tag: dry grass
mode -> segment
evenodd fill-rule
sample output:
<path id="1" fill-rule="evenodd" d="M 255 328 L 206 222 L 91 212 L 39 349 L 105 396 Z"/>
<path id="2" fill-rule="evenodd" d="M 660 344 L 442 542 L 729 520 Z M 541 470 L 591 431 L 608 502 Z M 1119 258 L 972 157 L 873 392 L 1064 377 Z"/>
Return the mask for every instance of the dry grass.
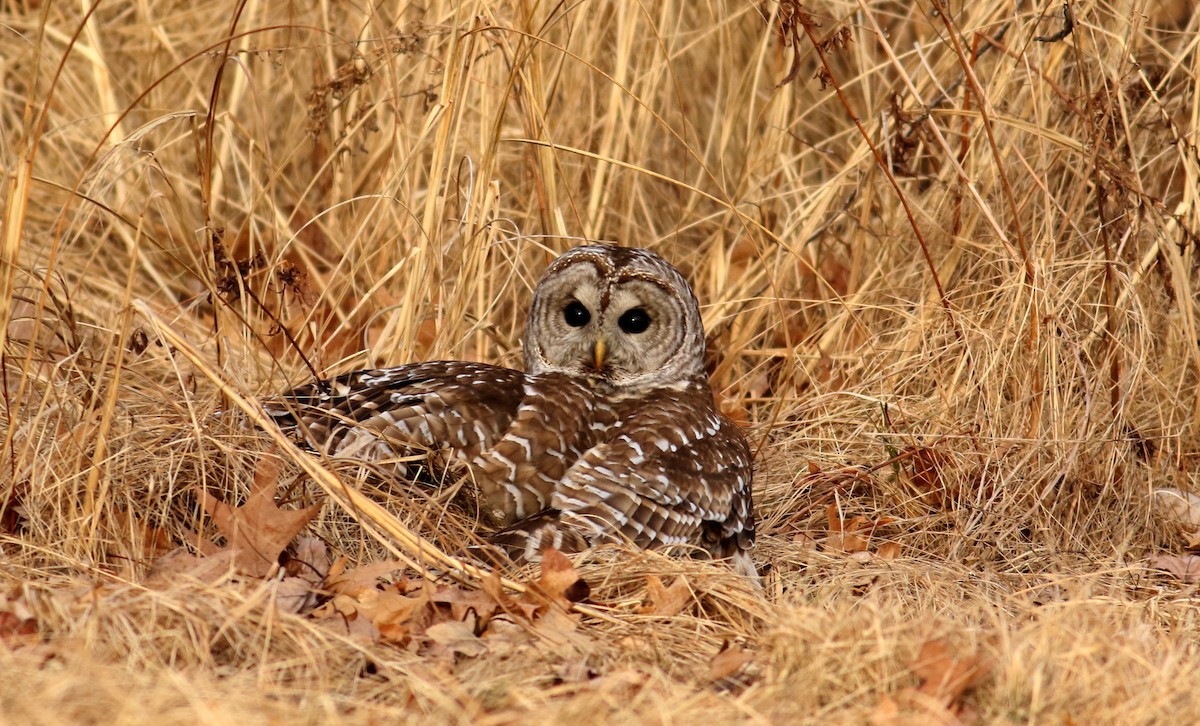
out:
<path id="1" fill-rule="evenodd" d="M 928 5 L 869 0 L 811 5 L 822 26 L 805 28 L 793 4 L 666 1 L 651 3 L 448 2 L 365 10 L 361 4 L 102 2 L 86 22 L 79 3 L 4 3 L 0 15 L 0 154 L 7 196 L 3 216 L 3 437 L 0 470 L 0 712 L 13 723 L 388 720 L 468 721 L 929 723 L 936 714 L 993 723 L 1184 723 L 1200 712 L 1197 588 L 1146 568 L 1148 555 L 1183 550 L 1183 538 L 1149 508 L 1152 488 L 1200 489 L 1200 332 L 1197 328 L 1200 100 L 1195 92 L 1200 17 L 1183 2 L 1072 3 L 1073 33 L 1046 43 L 1063 25 L 1059 4 L 959 3 L 939 16 Z M 716 388 L 730 413 L 749 421 L 758 453 L 759 561 L 770 566 L 761 595 L 719 566 L 646 554 L 581 562 L 598 610 L 569 647 L 541 643 L 454 661 L 352 640 L 271 606 L 259 581 L 144 583 L 156 537 L 178 545 L 207 525 L 196 503 L 197 486 L 231 496 L 246 488 L 266 441 L 247 422 L 211 413 L 325 371 L 445 357 L 518 364 L 520 323 L 533 281 L 549 258 L 585 237 L 655 248 L 687 271 L 704 303 Z M 934 640 L 988 672 L 945 712 L 917 697 L 920 647 Z M 336 552 L 367 560 L 397 543 L 330 502 L 312 530 Z M 637 614 L 649 574 L 688 576 L 694 604 L 672 618 Z M 431 537 L 463 530 L 462 514 L 393 503 L 406 525 Z M 726 641 L 754 655 L 732 681 L 707 682 L 708 663 Z M 305 498 L 313 489 L 294 467 L 284 477 Z M 189 361 L 170 334 L 199 350 Z"/>

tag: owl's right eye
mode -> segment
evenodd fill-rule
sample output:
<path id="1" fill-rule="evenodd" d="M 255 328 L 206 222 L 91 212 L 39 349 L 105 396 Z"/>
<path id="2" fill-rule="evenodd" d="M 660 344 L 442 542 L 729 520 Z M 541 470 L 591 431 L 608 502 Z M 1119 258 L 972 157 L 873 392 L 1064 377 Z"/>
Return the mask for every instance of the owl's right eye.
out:
<path id="1" fill-rule="evenodd" d="M 583 304 L 576 300 L 572 300 L 563 310 L 564 319 L 567 324 L 572 327 L 579 328 L 587 325 L 591 318 L 591 314 Z"/>

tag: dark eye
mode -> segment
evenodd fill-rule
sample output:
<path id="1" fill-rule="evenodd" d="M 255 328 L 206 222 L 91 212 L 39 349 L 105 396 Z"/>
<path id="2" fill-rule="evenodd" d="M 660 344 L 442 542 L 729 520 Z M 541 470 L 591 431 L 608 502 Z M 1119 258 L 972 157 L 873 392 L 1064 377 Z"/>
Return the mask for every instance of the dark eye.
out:
<path id="1" fill-rule="evenodd" d="M 651 321 L 650 315 L 643 308 L 632 308 L 621 315 L 618 320 L 618 324 L 621 330 L 630 334 L 638 334 L 646 331 L 650 325 Z"/>
<path id="2" fill-rule="evenodd" d="M 577 328 L 587 325 L 591 318 L 591 314 L 583 304 L 576 300 L 573 300 L 567 304 L 563 311 L 565 321 L 569 326 Z"/>

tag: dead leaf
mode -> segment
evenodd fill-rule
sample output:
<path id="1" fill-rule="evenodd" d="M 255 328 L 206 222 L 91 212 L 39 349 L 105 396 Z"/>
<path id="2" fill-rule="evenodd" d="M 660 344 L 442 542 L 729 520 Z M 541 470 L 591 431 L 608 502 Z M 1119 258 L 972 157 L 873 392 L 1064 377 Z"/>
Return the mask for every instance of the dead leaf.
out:
<path id="1" fill-rule="evenodd" d="M 913 671 L 922 681 L 916 690 L 945 704 L 955 704 L 966 690 L 979 683 L 988 670 L 981 657 L 977 655 L 962 657 L 956 656 L 946 642 L 940 639 L 924 642 L 916 660 L 911 665 Z"/>
<path id="2" fill-rule="evenodd" d="M 555 646 L 560 647 L 570 645 L 582 646 L 587 642 L 587 638 L 578 632 L 581 616 L 577 613 L 571 613 L 560 607 L 552 607 L 536 617 L 532 624 L 532 628 L 539 638 Z"/>
<path id="3" fill-rule="evenodd" d="M 502 601 L 486 590 L 469 590 L 454 586 L 440 586 L 432 597 L 432 602 L 445 607 L 451 620 L 465 620 L 470 614 L 481 620 L 484 627 L 490 621 L 497 611 L 502 610 Z"/>
<path id="4" fill-rule="evenodd" d="M 218 551 L 211 556 L 196 556 L 181 546 L 152 562 L 143 584 L 152 589 L 165 590 L 175 584 L 178 579 L 182 577 L 208 584 L 214 584 L 229 574 L 233 553 L 228 551 Z"/>
<path id="5" fill-rule="evenodd" d="M 288 576 L 300 579 L 314 588 L 320 587 L 325 580 L 331 568 L 327 547 L 323 541 L 314 537 L 302 537 L 297 540 L 294 555 L 288 558 L 284 568 Z"/>
<path id="6" fill-rule="evenodd" d="M 0 594 L 0 644 L 13 649 L 38 643 L 41 639 L 38 634 L 39 624 L 33 611 L 25 600 L 24 595 L 19 590 L 14 594 L 8 595 Z"/>
<path id="7" fill-rule="evenodd" d="M 391 561 L 374 563 L 347 570 L 344 557 L 331 566 L 323 588 L 335 596 L 309 615 L 315 620 L 365 641 L 387 640 L 431 655 L 475 657 L 487 651 L 502 652 L 529 641 L 535 635 L 556 645 L 577 645 L 587 641 L 577 632 L 581 616 L 572 612 L 572 598 L 584 597 L 589 590 L 568 559 L 557 551 L 547 550 L 539 581 L 518 598 L 504 592 L 498 574 L 483 577 L 481 590 L 401 576 L 392 583 L 379 579 L 403 568 L 402 563 Z"/>
<path id="8" fill-rule="evenodd" d="M 683 611 L 690 603 L 693 595 L 691 587 L 683 576 L 677 576 L 669 587 L 664 585 L 660 578 L 650 574 L 647 578 L 647 595 L 649 602 L 639 607 L 638 614 L 653 614 L 667 617 L 676 615 Z"/>
<path id="9" fill-rule="evenodd" d="M 1190 548 L 1200 548 L 1200 496 L 1174 488 L 1162 488 L 1152 491 L 1153 509 L 1164 517 L 1173 521 L 1178 524 L 1186 539 L 1186 546 Z"/>
<path id="10" fill-rule="evenodd" d="M 754 655 L 735 644 L 726 642 L 718 653 L 712 658 L 706 671 L 701 677 L 703 681 L 711 683 L 725 680 L 734 676 L 753 660 Z"/>
<path id="11" fill-rule="evenodd" d="M 582 619 L 578 613 L 571 612 L 574 603 L 586 599 L 590 593 L 590 586 L 579 576 L 570 560 L 555 548 L 547 548 L 542 555 L 540 576 L 536 587 L 529 589 L 520 599 L 535 606 L 530 616 L 532 628 L 541 638 L 559 646 L 570 644 L 582 645 L 585 640 L 576 632 Z"/>
<path id="12" fill-rule="evenodd" d="M 429 586 L 417 588 L 411 595 L 402 593 L 400 587 L 393 586 L 379 590 L 364 591 L 356 601 L 358 611 L 372 620 L 382 633 L 395 642 L 404 643 L 409 634 L 420 630 L 434 619 L 431 610 L 432 593 Z"/>
<path id="13" fill-rule="evenodd" d="M 894 694 L 884 695 L 870 717 L 871 722 L 877 726 L 964 726 L 975 722 L 979 716 L 971 706 L 960 701 L 965 692 L 979 683 L 989 670 L 980 655 L 957 656 L 945 641 L 940 639 L 926 642 L 911 665 L 912 670 L 922 680 L 917 688 L 902 688 Z"/>
<path id="14" fill-rule="evenodd" d="M 901 549 L 900 544 L 896 542 L 885 542 L 878 547 L 877 552 L 878 559 L 888 561 L 897 559 L 900 555 Z"/>
<path id="15" fill-rule="evenodd" d="M 237 571 L 248 576 L 265 577 L 278 562 L 279 555 L 288 545 L 317 515 L 321 508 L 320 504 L 297 510 L 282 510 L 275 504 L 274 495 L 278 485 L 278 465 L 271 456 L 264 456 L 258 462 L 252 487 L 245 504 L 239 507 L 232 507 L 203 491 L 200 492 L 201 503 L 227 541 L 227 551 L 232 552 L 234 565 Z"/>
<path id="16" fill-rule="evenodd" d="M 359 642 L 368 644 L 377 642 L 380 637 L 380 631 L 369 617 L 360 614 L 354 604 L 353 600 L 347 596 L 339 595 L 318 607 L 308 615 L 315 620 L 322 621 L 324 625 L 338 631 Z"/>
<path id="17" fill-rule="evenodd" d="M 798 532 L 792 536 L 792 543 L 798 545 L 800 550 L 809 551 L 817 551 L 817 542 L 815 538 L 806 532 Z"/>
<path id="18" fill-rule="evenodd" d="M 954 479 L 943 474 L 951 465 L 951 459 L 945 454 L 929 447 L 915 447 L 904 452 L 901 456 L 904 471 L 908 474 L 908 480 L 917 494 L 917 498 L 935 509 L 942 510 L 953 509 L 960 495 L 957 486 L 947 483 L 947 479 Z"/>
<path id="19" fill-rule="evenodd" d="M 346 570 L 348 559 L 344 556 L 340 556 L 330 567 L 325 579 L 324 585 L 327 590 L 340 594 L 355 595 L 364 590 L 373 590 L 378 587 L 380 578 L 390 574 L 404 569 L 405 565 L 397 560 L 383 560 L 370 563 Z"/>
<path id="20" fill-rule="evenodd" d="M 1170 555 L 1158 555 L 1151 557 L 1149 563 L 1152 568 L 1163 570 L 1188 583 L 1200 582 L 1200 555 L 1191 554 L 1182 556 Z"/>
<path id="21" fill-rule="evenodd" d="M 887 695 L 883 695 L 870 717 L 872 723 L 878 726 L 898 726 L 903 723 L 900 717 L 900 708 L 898 703 Z"/>
<path id="22" fill-rule="evenodd" d="M 1152 492 L 1153 503 L 1156 510 L 1172 519 L 1195 528 L 1200 528 L 1200 496 L 1174 488 L 1160 488 Z"/>
<path id="23" fill-rule="evenodd" d="M 566 556 L 556 549 L 549 547 L 543 551 L 538 589 L 551 600 L 569 603 L 581 602 L 590 595 L 590 585 L 579 576 L 570 560 Z"/>
<path id="24" fill-rule="evenodd" d="M 849 520 L 843 520 L 838 506 L 835 502 L 827 507 L 827 525 L 829 533 L 824 542 L 824 549 L 853 555 L 857 553 L 866 553 L 876 530 L 895 521 L 893 517 L 883 517 L 877 520 L 873 520 L 861 515 L 856 516 Z M 857 558 L 865 560 L 874 559 L 868 555 Z"/>
<path id="25" fill-rule="evenodd" d="M 866 551 L 868 547 L 868 540 L 856 532 L 868 521 L 865 517 L 858 516 L 847 522 L 842 520 L 837 504 L 830 504 L 827 510 L 827 523 L 829 534 L 826 538 L 824 545 L 827 550 L 849 553 Z"/>
<path id="26" fill-rule="evenodd" d="M 522 600 L 517 600 L 504 591 L 499 573 L 492 570 L 481 579 L 482 590 L 497 603 L 504 612 L 515 615 L 526 621 L 532 620 L 534 613 L 538 610 L 538 605 Z"/>
<path id="27" fill-rule="evenodd" d="M 175 548 L 170 536 L 167 530 L 148 524 L 137 516 L 127 511 L 122 511 L 120 515 L 128 521 L 134 543 L 140 543 L 140 547 L 145 558 L 151 560 L 165 556 Z"/>
<path id="28" fill-rule="evenodd" d="M 432 625 L 424 631 L 425 638 L 432 644 L 426 652 L 432 655 L 446 654 L 476 657 L 488 652 L 488 644 L 477 635 L 478 617 L 470 614 L 467 619 L 460 621 L 448 621 Z"/>
<path id="29" fill-rule="evenodd" d="M 293 614 L 305 613 L 315 607 L 320 598 L 320 593 L 314 591 L 313 585 L 304 579 L 297 577 L 285 577 L 277 581 L 269 581 L 274 589 L 274 596 L 273 601 L 277 609 L 281 612 Z"/>
<path id="30" fill-rule="evenodd" d="M 506 596 L 496 597 L 490 592 L 489 579 L 494 579 L 494 586 L 499 587 L 499 577 L 485 579 L 485 590 L 474 590 L 446 584 L 438 585 L 423 579 L 400 578 L 393 582 L 385 582 L 379 579 L 405 567 L 398 561 L 377 562 L 346 570 L 346 561 L 344 557 L 333 564 L 325 584 L 325 590 L 336 594 L 331 602 L 313 612 L 314 619 L 330 621 L 361 638 L 382 639 L 406 646 L 419 647 L 441 654 L 477 655 L 479 636 L 485 635 L 497 613 L 511 611 L 527 618 L 534 608 L 523 609 Z M 467 645 L 458 629 L 465 623 L 469 623 L 475 645 Z"/>

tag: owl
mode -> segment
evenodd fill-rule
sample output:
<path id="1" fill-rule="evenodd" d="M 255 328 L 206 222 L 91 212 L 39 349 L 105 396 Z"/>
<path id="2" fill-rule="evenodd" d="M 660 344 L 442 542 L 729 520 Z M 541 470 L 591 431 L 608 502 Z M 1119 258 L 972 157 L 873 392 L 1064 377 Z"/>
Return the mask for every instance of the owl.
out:
<path id="1" fill-rule="evenodd" d="M 646 549 L 692 544 L 719 558 L 730 558 L 739 572 L 754 576 L 749 552 L 755 542 L 751 453 L 743 432 L 716 408 L 705 367 L 705 337 L 697 299 L 683 275 L 659 255 L 646 250 L 590 243 L 570 250 L 549 265 L 535 289 L 523 336 L 524 371 L 473 362 L 436 361 L 354 372 L 303 386 L 264 403 L 269 415 L 304 446 L 334 456 L 374 461 L 404 480 L 414 452 L 435 451 L 466 466 L 481 498 L 479 509 L 497 532 L 490 541 L 516 560 L 536 561 L 546 546 L 573 553 L 602 542 L 626 542 Z"/>

